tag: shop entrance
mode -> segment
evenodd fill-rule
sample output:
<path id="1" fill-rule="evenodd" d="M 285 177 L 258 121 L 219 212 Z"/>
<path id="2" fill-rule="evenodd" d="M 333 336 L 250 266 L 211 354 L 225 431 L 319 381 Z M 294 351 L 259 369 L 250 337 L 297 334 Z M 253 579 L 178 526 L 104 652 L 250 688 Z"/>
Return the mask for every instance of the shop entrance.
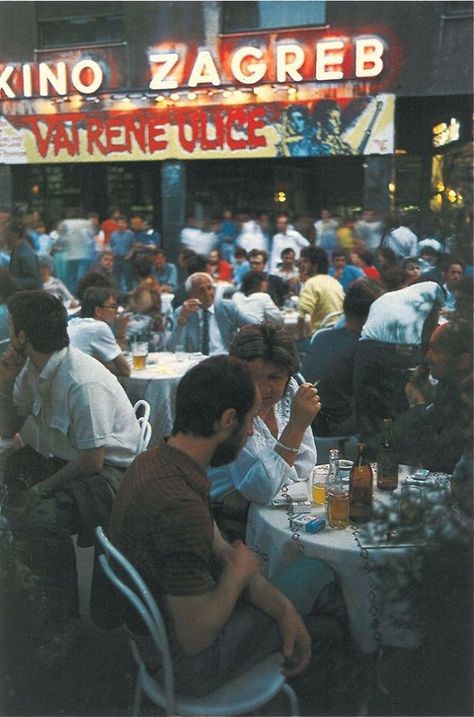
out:
<path id="1" fill-rule="evenodd" d="M 294 215 L 308 213 L 317 215 L 324 206 L 343 215 L 362 206 L 364 167 L 364 157 L 322 157 L 320 158 L 293 159 L 211 160 L 189 162 L 186 166 L 187 195 L 186 200 L 187 213 L 203 221 L 220 214 L 223 208 L 252 213 L 262 211 L 271 215 L 279 211 L 287 211 Z"/>
<path id="2" fill-rule="evenodd" d="M 293 215 L 310 214 L 315 217 L 324 206 L 344 216 L 351 216 L 352 210 L 362 207 L 364 167 L 364 157 L 322 157 L 302 159 L 268 159 L 187 161 L 183 163 L 185 179 L 185 195 L 182 199 L 186 213 L 205 223 L 215 216 L 220 216 L 224 208 L 252 213 L 265 212 L 272 216 L 279 211 L 286 211 Z M 129 216 L 152 214 L 159 229 L 162 217 L 162 162 L 118 162 L 114 163 L 89 163 L 16 166 L 12 168 L 14 205 L 24 205 L 27 210 L 40 212 L 49 229 L 66 216 L 68 208 L 76 208 L 84 216 L 89 212 L 97 212 L 103 220 L 112 206 L 117 206 Z"/>

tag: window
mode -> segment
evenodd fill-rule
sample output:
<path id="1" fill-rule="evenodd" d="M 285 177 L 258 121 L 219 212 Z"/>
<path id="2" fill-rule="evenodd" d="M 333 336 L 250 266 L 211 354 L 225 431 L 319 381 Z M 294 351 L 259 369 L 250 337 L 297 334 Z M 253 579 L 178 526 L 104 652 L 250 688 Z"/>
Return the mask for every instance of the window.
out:
<path id="1" fill-rule="evenodd" d="M 80 3 L 58 2 L 37 2 L 38 39 L 40 48 L 49 48 L 107 43 L 117 41 L 122 41 L 124 36 L 124 27 L 122 2 L 84 2 Z"/>
<path id="2" fill-rule="evenodd" d="M 315 0 L 308 1 L 292 0 L 281 0 L 277 2 L 273 0 L 258 0 L 256 1 L 242 2 L 226 1 L 221 3 L 222 21 L 222 32 L 227 33 L 256 30 L 312 26 L 324 24 L 326 15 L 325 8 L 326 2 Z"/>

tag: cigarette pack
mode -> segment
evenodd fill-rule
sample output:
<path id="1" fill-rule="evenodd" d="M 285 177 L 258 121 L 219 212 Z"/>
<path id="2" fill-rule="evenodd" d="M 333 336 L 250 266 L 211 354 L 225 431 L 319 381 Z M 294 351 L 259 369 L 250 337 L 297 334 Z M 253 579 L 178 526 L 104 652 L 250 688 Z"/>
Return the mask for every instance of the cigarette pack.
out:
<path id="1" fill-rule="evenodd" d="M 309 513 L 311 510 L 311 505 L 310 501 L 306 500 L 294 500 L 286 494 L 287 495 L 280 495 L 276 497 L 272 500 L 272 506 L 274 507 L 285 508 L 290 514 L 305 513 Z"/>
<path id="2" fill-rule="evenodd" d="M 287 508 L 288 512 L 292 515 L 308 514 L 311 512 L 312 506 L 311 502 L 307 500 L 303 501 L 288 501 Z"/>
<path id="3" fill-rule="evenodd" d="M 295 527 L 302 528 L 306 532 L 310 534 L 315 534 L 322 530 L 326 527 L 326 523 L 325 519 L 306 514 L 296 514 L 290 518 L 291 527 Z"/>

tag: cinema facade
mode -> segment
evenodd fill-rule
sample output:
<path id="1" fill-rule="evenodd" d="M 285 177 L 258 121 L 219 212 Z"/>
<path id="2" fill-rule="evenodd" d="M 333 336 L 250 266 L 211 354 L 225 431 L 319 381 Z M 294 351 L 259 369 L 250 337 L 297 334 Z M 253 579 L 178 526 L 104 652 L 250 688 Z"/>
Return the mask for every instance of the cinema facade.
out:
<path id="1" fill-rule="evenodd" d="M 61 219 L 69 206 L 106 215 L 111 204 L 131 213 L 153 212 L 170 248 L 188 212 L 205 220 L 223 208 L 317 213 L 324 205 L 345 214 L 368 204 L 382 213 L 399 206 L 416 206 L 422 211 L 468 211 L 471 192 L 472 65 L 470 3 L 428 2 L 311 2 L 282 2 L 110 2 L 104 3 L 2 2 L 0 30 L 0 201 L 2 212 L 19 203 L 43 213 L 49 224 Z"/>

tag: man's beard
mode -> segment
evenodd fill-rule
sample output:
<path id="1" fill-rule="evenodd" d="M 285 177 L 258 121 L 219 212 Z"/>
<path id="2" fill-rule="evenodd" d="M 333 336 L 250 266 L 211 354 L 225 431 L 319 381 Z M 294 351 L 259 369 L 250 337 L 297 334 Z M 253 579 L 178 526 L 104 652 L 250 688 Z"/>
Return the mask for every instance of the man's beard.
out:
<path id="1" fill-rule="evenodd" d="M 216 447 L 209 464 L 212 467 L 219 467 L 233 462 L 242 448 L 245 442 L 245 440 L 242 434 L 242 426 L 240 426 L 234 430 L 229 438 Z"/>

